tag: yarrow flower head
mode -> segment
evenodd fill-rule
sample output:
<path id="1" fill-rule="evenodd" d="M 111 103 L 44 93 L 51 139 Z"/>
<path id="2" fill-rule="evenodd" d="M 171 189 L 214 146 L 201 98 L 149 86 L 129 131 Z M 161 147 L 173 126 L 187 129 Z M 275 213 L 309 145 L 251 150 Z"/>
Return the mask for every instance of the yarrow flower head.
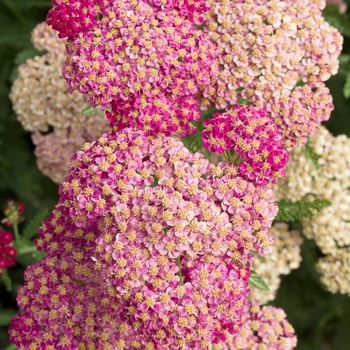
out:
<path id="1" fill-rule="evenodd" d="M 0 277 L 3 270 L 15 264 L 16 260 L 15 261 L 16 255 L 16 249 L 12 246 L 13 238 L 12 234 L 11 233 L 6 231 L 0 230 Z"/>
<path id="2" fill-rule="evenodd" d="M 61 72 L 63 63 L 65 59 L 65 40 L 59 40 L 56 33 L 45 23 L 39 23 L 32 32 L 32 41 L 37 49 L 48 51 L 43 55 L 29 59 L 23 64 L 19 66 L 18 75 L 12 86 L 10 97 L 18 119 L 25 130 L 32 132 L 32 139 L 36 147 L 35 151 L 38 166 L 42 173 L 58 183 L 62 181 L 67 174 L 70 159 L 75 152 L 84 143 L 97 137 L 110 129 L 105 115 L 101 110 L 96 112 L 93 116 L 83 114 L 83 110 L 89 106 L 82 95 L 75 91 L 71 96 L 67 91 L 66 85 Z"/>
<path id="3" fill-rule="evenodd" d="M 185 135 L 192 134 L 195 130 L 189 121 L 200 119 L 198 104 L 195 99 L 203 87 L 209 83 L 209 79 L 216 71 L 215 60 L 218 55 L 214 45 L 203 31 L 197 30 L 195 26 L 181 15 L 181 11 L 175 6 L 170 12 L 168 2 L 159 1 L 159 6 L 155 6 L 151 2 L 113 0 L 106 6 L 99 7 L 101 11 L 100 17 L 93 27 L 80 31 L 67 39 L 67 58 L 62 70 L 70 92 L 79 90 L 93 107 L 99 106 L 103 109 L 109 109 L 108 117 L 116 131 L 126 126 L 150 131 L 154 134 L 167 135 L 174 133 Z M 175 1 L 169 3 L 188 4 L 179 7 L 196 7 L 195 2 Z M 164 115 L 164 121 L 159 122 L 159 114 Z"/>
<path id="4" fill-rule="evenodd" d="M 350 279 L 344 277 L 349 275 L 350 269 L 349 258 L 350 230 L 350 139 L 345 135 L 333 136 L 326 128 L 321 127 L 318 134 L 314 135 L 310 140 L 316 160 L 312 161 L 306 149 L 296 147 L 290 154 L 290 161 L 287 165 L 285 178 L 279 180 L 273 189 L 277 200 L 281 198 L 287 198 L 293 201 L 308 199 L 312 200 L 316 198 L 328 200 L 332 204 L 310 218 L 302 219 L 303 232 L 307 238 L 314 239 L 324 256 L 317 262 L 317 268 L 321 275 L 321 280 L 332 293 L 338 292 L 350 295 Z"/>
<path id="5" fill-rule="evenodd" d="M 302 259 L 301 254 L 301 246 L 303 242 L 301 232 L 297 230 L 289 230 L 288 225 L 282 222 L 277 222 L 271 228 L 270 233 L 274 240 L 271 253 L 265 256 L 264 259 L 255 258 L 252 262 L 252 268 L 261 279 L 266 283 L 269 288 L 268 291 L 255 288 L 251 288 L 250 299 L 257 301 L 261 304 L 265 304 L 270 301 L 275 299 L 281 282 L 281 275 L 286 275 L 290 274 L 292 270 L 298 268 Z"/>
<path id="6" fill-rule="evenodd" d="M 11 199 L 7 200 L 7 203 L 3 210 L 5 215 L 5 218 L 1 221 L 4 225 L 12 227 L 15 224 L 19 223 L 24 220 L 23 219 L 22 213 L 23 213 L 25 208 L 25 204 L 21 202 L 15 202 L 14 200 Z"/>
<path id="7" fill-rule="evenodd" d="M 276 125 L 268 116 L 264 110 L 249 105 L 245 106 L 240 105 L 236 105 L 223 114 L 215 113 L 213 118 L 204 121 L 203 144 L 210 152 L 217 152 L 221 153 L 232 150 L 241 158 L 238 170 L 240 175 L 259 185 L 267 185 L 271 179 L 274 184 L 277 178 L 284 176 L 284 167 L 288 161 L 288 153 L 283 146 L 283 140 Z"/>
<path id="8" fill-rule="evenodd" d="M 246 312 L 244 316 L 245 321 L 241 330 L 236 334 L 232 336 L 229 336 L 227 341 L 219 344 L 210 346 L 207 350 L 229 350 L 231 349 L 244 350 L 248 349 L 253 350 L 268 350 L 272 349 L 279 350 L 291 350 L 295 348 L 297 344 L 297 339 L 293 328 L 286 318 L 286 314 L 282 309 L 271 306 L 260 307 L 258 302 L 253 301 L 250 307 Z"/>
<path id="9" fill-rule="evenodd" d="M 102 20 L 103 16 L 108 16 L 108 12 L 110 9 L 110 1 L 102 0 L 53 0 L 53 5 L 48 14 L 48 22 L 53 28 L 53 29 L 58 31 L 60 38 L 74 37 L 80 32 L 86 31 L 97 26 L 98 22 Z M 200 24 L 203 20 L 203 16 L 201 15 L 209 10 L 209 5 L 207 0 L 151 0 L 147 2 L 154 7 L 166 11 L 170 11 L 175 10 L 179 12 L 183 18 L 189 18 L 193 23 Z"/>
<path id="10" fill-rule="evenodd" d="M 247 99 L 260 107 L 266 107 L 284 137 L 285 145 L 288 149 L 306 143 L 308 136 L 316 132 L 321 122 L 328 119 L 333 108 L 330 92 L 323 83 L 338 71 L 339 64 L 338 57 L 341 51 L 343 39 L 339 32 L 328 24 L 322 16 L 322 10 L 325 6 L 325 0 L 294 0 L 282 1 L 272 0 L 248 1 L 210 0 L 211 10 L 205 20 L 203 29 L 217 46 L 219 51 L 219 73 L 203 91 L 202 106 L 216 105 L 217 108 L 224 108 L 235 103 L 241 98 Z M 321 110 L 313 103 L 314 97 L 318 99 L 327 94 L 323 101 L 324 105 Z M 286 107 L 291 112 L 285 113 L 285 109 L 279 107 L 281 101 Z M 302 89 L 303 85 L 307 87 L 307 92 Z"/>
<path id="11" fill-rule="evenodd" d="M 267 187 L 256 187 L 238 176 L 235 166 L 212 166 L 202 155 L 190 153 L 177 138 L 148 137 L 141 131 L 126 129 L 117 133 L 105 134 L 97 140 L 87 144 L 74 156 L 70 174 L 60 186 L 60 202 L 38 232 L 37 248 L 48 253 L 43 262 L 29 267 L 25 275 L 26 285 L 19 290 L 18 303 L 24 313 L 13 320 L 10 332 L 12 341 L 19 346 L 50 346 L 55 349 L 89 347 L 97 349 L 109 346 L 115 349 L 178 349 L 187 348 L 206 349 L 210 343 L 224 340 L 227 334 L 235 334 L 241 326 L 242 316 L 247 305 L 249 269 L 252 249 L 262 254 L 268 252 L 272 241 L 268 232 L 277 211 L 271 192 Z"/>

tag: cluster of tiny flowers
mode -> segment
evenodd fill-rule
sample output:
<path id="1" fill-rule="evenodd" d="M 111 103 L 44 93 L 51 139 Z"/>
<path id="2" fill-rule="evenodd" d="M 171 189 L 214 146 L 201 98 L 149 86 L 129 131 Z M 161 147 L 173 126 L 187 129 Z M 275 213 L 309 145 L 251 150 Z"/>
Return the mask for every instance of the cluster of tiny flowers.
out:
<path id="1" fill-rule="evenodd" d="M 34 153 L 37 159 L 37 165 L 40 171 L 56 183 L 62 182 L 67 175 L 71 159 L 74 154 L 87 140 L 92 139 L 92 137 L 88 135 L 85 137 L 78 132 L 67 129 L 62 129 L 46 135 L 42 135 L 39 133 L 32 134 L 32 138 L 33 142 L 36 147 Z"/>
<path id="2" fill-rule="evenodd" d="M 288 154 L 283 145 L 283 140 L 275 124 L 268 116 L 263 109 L 256 108 L 250 105 L 245 106 L 239 105 L 235 105 L 232 109 L 228 109 L 224 114 L 214 113 L 213 119 L 208 119 L 204 121 L 203 144 L 210 152 L 217 152 L 221 153 L 232 150 L 236 152 L 240 159 L 239 170 L 239 174 L 248 180 L 253 182 L 258 185 L 267 185 L 271 179 L 274 184 L 278 177 L 284 177 L 284 167 L 288 161 Z"/>
<path id="3" fill-rule="evenodd" d="M 32 31 L 32 41 L 37 49 L 48 51 L 42 56 L 36 56 L 20 66 L 18 70 L 18 76 L 12 86 L 10 97 L 17 117 L 24 129 L 33 133 L 33 141 L 36 146 L 37 164 L 43 173 L 57 183 L 63 180 L 67 173 L 70 159 L 83 143 L 97 137 L 108 130 L 108 121 L 102 111 L 98 111 L 92 116 L 83 115 L 82 110 L 88 106 L 83 96 L 76 92 L 71 95 L 66 91 L 66 85 L 61 73 L 62 65 L 65 59 L 65 44 L 63 40 L 59 40 L 56 33 L 45 23 L 41 23 Z"/>
<path id="4" fill-rule="evenodd" d="M 18 303 L 23 312 L 12 321 L 10 332 L 12 341 L 21 349 L 36 347 L 50 349 L 207 349 L 211 342 L 223 342 L 228 334 L 235 334 L 242 326 L 242 317 L 248 303 L 249 288 L 248 284 L 251 250 L 264 254 L 270 250 L 271 239 L 269 229 L 277 212 L 271 190 L 266 187 L 256 187 L 238 176 L 235 166 L 211 165 L 202 155 L 190 153 L 177 138 L 147 138 L 143 132 L 126 129 L 121 132 L 103 135 L 100 139 L 84 145 L 83 150 L 76 153 L 69 175 L 61 185 L 59 203 L 39 231 L 38 249 L 48 253 L 43 261 L 28 268 L 25 277 L 26 284 L 18 292 Z"/>
<path id="5" fill-rule="evenodd" d="M 316 265 L 316 269 L 321 276 L 320 277 L 321 282 L 324 284 L 331 293 L 337 293 L 346 294 L 350 296 L 350 251 L 349 247 L 338 249 L 331 254 L 325 256 L 319 259 Z"/>
<path id="6" fill-rule="evenodd" d="M 16 252 L 16 250 L 12 245 L 13 238 L 11 233 L 6 231 L 0 230 L 0 277 L 1 275 L 3 270 L 15 264 Z"/>
<path id="7" fill-rule="evenodd" d="M 7 203 L 3 210 L 5 217 L 5 218 L 1 220 L 1 224 L 2 223 L 7 226 L 11 227 L 16 224 L 20 223 L 23 219 L 22 213 L 23 213 L 25 208 L 25 204 L 21 202 L 16 202 L 11 199 L 10 199 L 6 201 L 8 202 Z"/>
<path id="8" fill-rule="evenodd" d="M 116 131 L 128 126 L 144 130 L 152 134 L 167 135 L 176 133 L 183 136 L 196 132 L 190 121 L 201 119 L 196 98 L 202 88 L 210 83 L 210 78 L 216 71 L 216 63 L 217 52 L 214 45 L 203 31 L 199 30 L 187 19 L 183 17 L 180 8 L 206 8 L 205 2 L 181 1 L 169 2 L 181 5 L 173 7 L 164 1 L 113 0 L 106 5 L 92 7 L 91 14 L 94 23 L 90 28 L 89 19 L 74 35 L 68 36 L 66 48 L 68 55 L 63 67 L 63 74 L 67 82 L 69 92 L 79 90 L 93 107 L 99 106 L 103 109 L 108 109 L 108 118 Z M 76 9 L 80 14 L 69 16 L 65 23 L 60 19 L 56 21 L 65 26 L 70 26 L 69 21 L 73 22 L 75 30 L 80 22 L 84 22 L 85 12 L 90 13 L 89 7 L 83 6 Z M 61 16 L 60 6 L 72 6 L 65 3 L 56 5 L 55 11 L 51 12 L 49 19 L 52 24 L 57 15 Z M 99 14 L 95 19 L 97 10 Z"/>
<path id="9" fill-rule="evenodd" d="M 284 198 L 295 200 L 319 198 L 329 200 L 332 204 L 312 217 L 303 219 L 303 232 L 309 239 L 314 239 L 323 254 L 330 256 L 320 261 L 320 271 L 325 271 L 325 262 L 331 262 L 340 261 L 341 256 L 348 253 L 350 241 L 350 139 L 343 135 L 334 137 L 322 126 L 319 133 L 311 139 L 315 151 L 319 156 L 317 168 L 306 155 L 304 150 L 297 148 L 290 153 L 290 160 L 286 168 L 286 177 L 278 181 L 273 189 L 277 199 Z M 335 282 L 330 280 L 326 282 L 331 273 L 326 273 L 322 278 L 323 282 L 328 286 L 332 285 L 331 292 L 335 291 Z M 344 262 L 343 268 L 347 267 L 350 274 L 350 266 Z M 339 290 L 344 294 L 344 289 L 339 286 Z M 347 293 L 350 293 L 350 285 Z"/>
<path id="10" fill-rule="evenodd" d="M 272 0 L 248 1 L 210 0 L 211 10 L 204 22 L 204 30 L 218 47 L 219 55 L 218 61 L 219 69 L 218 78 L 214 77 L 203 93 L 203 106 L 208 107 L 213 104 L 218 108 L 224 108 L 237 102 L 240 97 L 254 102 L 258 107 L 265 107 L 272 115 L 285 139 L 285 145 L 289 150 L 296 145 L 305 143 L 308 136 L 316 131 L 321 122 L 328 119 L 333 108 L 330 92 L 325 86 L 324 82 L 337 72 L 339 65 L 338 57 L 341 51 L 343 39 L 339 32 L 328 24 L 321 15 L 326 1 L 318 0 L 294 0 L 282 1 Z M 325 104 L 320 110 L 318 104 L 313 102 L 313 97 L 322 98 Z M 288 113 L 284 113 L 284 109 L 288 109 Z M 302 88 L 305 84 L 307 91 Z"/>
<path id="11" fill-rule="evenodd" d="M 285 312 L 282 309 L 271 306 L 260 307 L 258 302 L 254 301 L 244 315 L 244 323 L 242 328 L 238 333 L 233 336 L 229 335 L 227 341 L 225 342 L 209 346 L 207 350 L 291 350 L 297 346 L 297 340 L 294 329 L 287 320 Z"/>
<path id="12" fill-rule="evenodd" d="M 111 1 L 105 0 L 52 0 L 53 6 L 48 15 L 48 22 L 54 29 L 58 31 L 60 39 L 77 36 L 79 32 L 86 31 L 97 26 L 99 21 L 105 16 L 108 16 L 109 11 L 112 6 Z M 208 0 L 150 0 L 147 2 L 153 7 L 166 11 L 177 10 L 183 18 L 187 18 L 194 23 L 199 24 L 203 21 L 202 14 L 209 10 Z"/>
<path id="13" fill-rule="evenodd" d="M 266 283 L 269 288 L 269 291 L 261 290 L 256 288 L 252 288 L 250 298 L 259 301 L 260 304 L 265 304 L 270 301 L 275 299 L 278 290 L 281 282 L 281 275 L 286 275 L 290 274 L 291 270 L 298 268 L 302 259 L 301 254 L 301 247 L 303 240 L 300 232 L 296 230 L 289 230 L 287 224 L 283 223 L 276 223 L 271 228 L 270 233 L 274 240 L 271 253 L 264 257 L 263 259 L 255 258 L 252 263 L 252 268 L 262 280 Z"/>

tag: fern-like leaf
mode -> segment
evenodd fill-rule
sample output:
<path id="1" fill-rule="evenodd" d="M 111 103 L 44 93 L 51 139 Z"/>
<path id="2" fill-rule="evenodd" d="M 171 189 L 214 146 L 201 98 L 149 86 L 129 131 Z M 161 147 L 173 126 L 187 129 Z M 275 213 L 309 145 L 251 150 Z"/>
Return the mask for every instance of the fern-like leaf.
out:
<path id="1" fill-rule="evenodd" d="M 302 200 L 296 201 L 294 202 L 287 199 L 283 199 L 278 202 L 279 212 L 275 219 L 275 221 L 289 222 L 302 220 L 304 218 L 311 217 L 323 209 L 331 205 L 330 201 L 322 199 L 316 199 L 312 201 Z"/>
<path id="2" fill-rule="evenodd" d="M 36 213 L 36 214 L 23 230 L 22 235 L 23 239 L 28 241 L 36 235 L 40 226 L 41 226 L 43 220 L 48 216 L 49 212 L 48 208 L 43 208 L 43 209 Z"/>
<path id="3" fill-rule="evenodd" d="M 313 143 L 311 139 L 308 139 L 308 140 L 304 147 L 302 151 L 303 151 L 304 156 L 309 160 L 314 167 L 314 168 L 318 169 L 319 167 L 318 160 L 319 162 L 320 155 L 316 153 L 315 149 L 314 148 Z"/>

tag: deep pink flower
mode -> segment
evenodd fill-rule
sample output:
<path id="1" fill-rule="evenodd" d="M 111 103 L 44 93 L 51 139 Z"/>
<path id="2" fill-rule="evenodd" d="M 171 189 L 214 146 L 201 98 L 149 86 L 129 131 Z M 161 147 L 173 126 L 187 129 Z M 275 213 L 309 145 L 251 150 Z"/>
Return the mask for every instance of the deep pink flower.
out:
<path id="1" fill-rule="evenodd" d="M 248 180 L 259 185 L 267 185 L 271 179 L 274 184 L 278 177 L 284 177 L 284 167 L 288 161 L 288 154 L 283 145 L 283 139 L 276 125 L 269 117 L 265 110 L 254 107 L 250 105 L 247 106 L 235 105 L 224 114 L 214 113 L 213 119 L 208 119 L 204 121 L 204 126 L 206 127 L 202 133 L 203 137 L 203 144 L 209 151 L 222 153 L 225 151 L 234 151 L 239 157 L 237 161 L 239 174 Z"/>

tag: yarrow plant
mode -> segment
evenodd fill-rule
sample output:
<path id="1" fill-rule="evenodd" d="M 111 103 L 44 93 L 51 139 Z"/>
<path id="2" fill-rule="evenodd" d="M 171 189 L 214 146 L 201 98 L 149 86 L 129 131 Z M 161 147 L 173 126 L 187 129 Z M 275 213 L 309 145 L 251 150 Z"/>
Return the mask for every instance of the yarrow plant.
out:
<path id="1" fill-rule="evenodd" d="M 228 151 L 234 151 L 239 158 L 239 174 L 251 181 L 259 185 L 266 185 L 271 179 L 274 184 L 277 178 L 284 176 L 284 167 L 288 160 L 288 154 L 283 145 L 283 140 L 275 124 L 268 116 L 264 110 L 248 105 L 247 106 L 235 105 L 232 109 L 228 109 L 224 114 L 214 113 L 213 119 L 208 119 L 204 121 L 205 130 L 202 132 L 203 138 L 203 144 L 209 151 L 223 153 L 229 156 Z"/>
<path id="2" fill-rule="evenodd" d="M 18 75 L 12 86 L 10 97 L 18 119 L 25 130 L 32 133 L 32 140 L 36 147 L 35 152 L 37 159 L 37 164 L 42 173 L 57 183 L 61 182 L 67 174 L 70 159 L 82 144 L 95 138 L 109 130 L 108 121 L 102 111 L 98 111 L 93 115 L 84 115 L 83 110 L 89 106 L 82 95 L 76 92 L 71 95 L 66 91 L 66 85 L 61 73 L 63 63 L 65 59 L 65 41 L 58 38 L 56 33 L 45 22 L 39 24 L 33 29 L 31 38 L 35 48 L 41 51 L 46 51 L 45 55 L 32 57 L 18 67 Z"/>
<path id="3" fill-rule="evenodd" d="M 302 259 L 301 254 L 301 247 L 303 240 L 300 230 L 290 230 L 287 224 L 282 222 L 276 222 L 271 228 L 270 233 L 274 240 L 271 253 L 263 257 L 258 257 L 253 260 L 252 264 L 252 268 L 261 279 L 266 283 L 270 290 L 262 290 L 255 288 L 251 289 L 250 299 L 257 301 L 261 304 L 265 304 L 270 301 L 274 300 L 281 283 L 281 276 L 290 274 L 292 270 L 297 269 L 300 265 Z"/>
<path id="4" fill-rule="evenodd" d="M 350 158 L 350 139 L 344 135 L 334 136 L 322 126 L 319 133 L 310 139 L 316 159 L 310 159 L 310 155 L 301 148 L 297 148 L 291 152 L 291 158 L 286 170 L 286 177 L 278 181 L 277 185 L 273 188 L 276 199 L 287 198 L 293 201 L 310 198 L 322 198 L 330 201 L 331 205 L 311 218 L 302 219 L 304 234 L 310 239 L 314 239 L 324 256 L 320 258 L 316 268 L 321 275 L 321 280 L 332 293 L 340 292 L 344 294 L 350 294 L 350 280 L 347 275 L 350 270 L 350 252 L 349 248 L 350 240 L 349 234 L 350 230 L 350 194 L 349 190 L 350 184 L 349 178 Z"/>
<path id="5" fill-rule="evenodd" d="M 62 72 L 70 94 L 80 93 L 92 107 L 104 110 L 113 130 L 85 144 L 72 158 L 68 175 L 59 186 L 59 202 L 40 228 L 36 246 L 45 256 L 42 261 L 31 266 L 25 272 L 25 285 L 19 288 L 17 301 L 21 311 L 12 321 L 9 330 L 12 342 L 20 349 L 105 349 L 126 350 L 229 349 L 295 349 L 296 338 L 283 310 L 269 306 L 259 307 L 265 300 L 250 290 L 251 285 L 267 287 L 257 276 L 259 257 L 272 253 L 274 238 L 270 231 L 279 209 L 269 184 L 284 176 L 289 150 L 307 139 L 329 115 L 333 105 L 324 81 L 337 71 L 342 39 L 338 32 L 324 22 L 321 13 L 323 3 L 310 0 L 307 6 L 302 2 L 253 1 L 131 0 L 54 0 L 47 21 L 65 42 L 66 55 Z M 201 131 L 203 144 L 209 151 L 224 154 L 226 160 L 213 166 L 202 154 L 190 152 L 178 138 L 194 135 L 197 126 Z M 214 106 L 226 111 L 202 114 L 199 110 Z M 60 146 L 59 136 L 51 136 L 51 149 Z M 75 134 L 73 125 L 60 132 Z M 50 149 L 43 145 L 40 152 L 45 153 Z M 281 273 L 292 267 L 292 261 Z M 45 35 L 39 40 L 43 47 Z"/>
<path id="6" fill-rule="evenodd" d="M 343 39 L 339 32 L 325 21 L 321 11 L 325 6 L 325 1 L 319 0 L 276 1 L 276 0 L 249 1 L 210 0 L 211 9 L 205 20 L 203 29 L 217 46 L 219 51 L 218 63 L 219 75 L 213 78 L 204 91 L 202 105 L 206 106 L 215 105 L 219 108 L 225 108 L 243 98 L 255 103 L 259 108 L 265 107 L 283 135 L 285 146 L 289 149 L 307 142 L 307 136 L 316 132 L 321 122 L 328 119 L 333 108 L 331 95 L 324 83 L 329 77 L 337 72 L 339 64 L 338 59 L 342 46 Z"/>
<path id="7" fill-rule="evenodd" d="M 3 270 L 15 264 L 16 254 L 16 249 L 12 246 L 13 241 L 13 237 L 11 233 L 11 232 L 0 230 L 0 274 L 1 276 Z"/>
<path id="8" fill-rule="evenodd" d="M 23 217 L 22 214 L 25 208 L 25 204 L 21 202 L 15 202 L 14 200 L 10 199 L 6 201 L 8 202 L 7 203 L 3 210 L 4 214 L 5 214 L 5 218 L 1 220 L 1 224 L 2 223 L 7 226 L 12 227 L 23 221 Z"/>
<path id="9" fill-rule="evenodd" d="M 49 14 L 48 21 L 63 36 L 67 36 L 67 58 L 63 68 L 63 74 L 68 83 L 69 92 L 77 90 L 84 94 L 93 107 L 109 108 L 107 115 L 116 130 L 129 126 L 145 130 L 152 134 L 168 135 L 176 133 L 181 136 L 192 134 L 197 130 L 190 122 L 200 120 L 200 113 L 195 96 L 199 93 L 200 89 L 209 83 L 210 76 L 215 73 L 215 61 L 217 54 L 215 47 L 203 31 L 197 30 L 190 21 L 181 15 L 183 11 L 191 13 L 198 6 L 205 9 L 205 2 L 179 1 L 168 2 L 160 1 L 126 1 L 117 0 L 100 3 L 90 1 L 83 4 L 79 1 L 74 2 L 79 5 L 76 10 L 80 15 L 73 12 L 63 24 L 60 18 L 67 11 L 65 7 L 75 6 L 66 2 L 57 2 Z M 76 29 L 66 32 L 65 28 L 72 25 Z M 96 7 L 88 7 L 94 2 Z M 90 24 L 90 15 L 94 18 Z"/>
<path id="10" fill-rule="evenodd" d="M 51 346 L 56 349 L 64 348 L 63 344 L 75 348 L 94 344 L 96 349 L 108 344 L 117 349 L 159 348 L 170 349 L 191 348 L 206 349 L 210 343 L 224 340 L 227 334 L 235 334 L 241 326 L 241 318 L 247 305 L 249 269 L 252 249 L 266 255 L 272 242 L 268 230 L 277 211 L 270 188 L 260 186 L 256 187 L 238 176 L 235 166 L 212 166 L 202 155 L 190 153 L 176 138 L 146 138 L 143 132 L 127 129 L 123 132 L 107 134 L 83 148 L 73 159 L 70 174 L 60 186 L 60 203 L 39 231 L 38 249 L 43 250 L 48 254 L 44 261 L 30 270 L 26 276 L 26 284 L 19 293 L 18 300 L 24 313 L 12 322 L 12 341 L 19 346 Z M 61 298 L 51 323 L 50 311 L 52 304 L 44 295 L 60 295 L 64 289 L 64 302 Z M 21 337 L 19 327 L 27 322 L 38 335 L 36 339 Z M 94 289 L 89 300 L 76 298 L 76 289 L 84 295 L 90 288 Z M 115 326 L 106 326 L 103 314 L 108 313 Z M 91 304 L 90 312 L 81 303 Z M 53 278 L 42 279 L 49 272 Z M 59 326 L 60 332 L 56 334 L 55 325 Z M 33 291 L 39 288 L 40 297 Z M 65 334 L 64 341 L 60 334 Z"/>
<path id="11" fill-rule="evenodd" d="M 210 350 L 230 350 L 234 349 L 241 350 L 249 349 L 256 350 L 268 350 L 272 349 L 281 350 L 290 350 L 295 348 L 297 344 L 297 340 L 293 328 L 286 319 L 286 314 L 282 309 L 269 306 L 260 307 L 258 302 L 254 301 L 251 304 L 249 309 L 244 316 L 244 324 L 241 330 L 236 335 L 232 336 L 224 343 L 213 345 L 208 348 Z"/>

